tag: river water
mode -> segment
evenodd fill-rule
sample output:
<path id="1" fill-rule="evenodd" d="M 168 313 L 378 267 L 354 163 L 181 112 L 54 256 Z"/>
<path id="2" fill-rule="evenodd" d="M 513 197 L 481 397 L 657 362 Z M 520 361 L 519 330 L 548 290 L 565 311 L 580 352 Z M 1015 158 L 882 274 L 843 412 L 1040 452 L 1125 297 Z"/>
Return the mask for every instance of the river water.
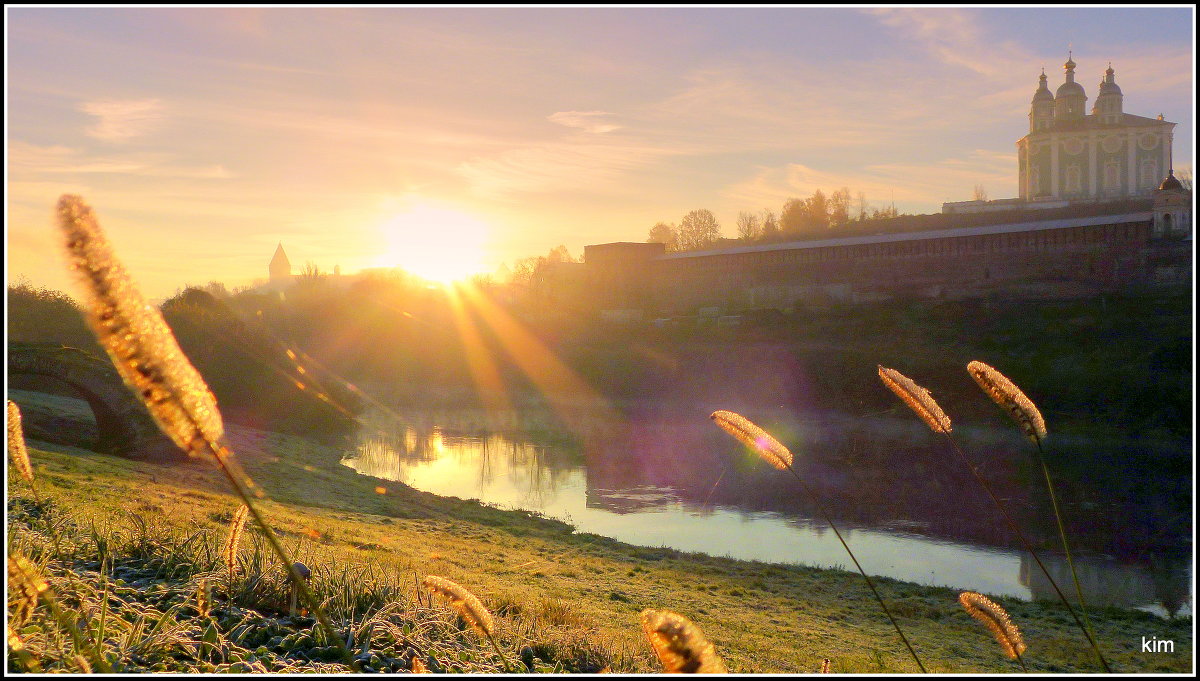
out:
<path id="1" fill-rule="evenodd" d="M 699 414 L 650 412 L 619 419 L 587 420 L 455 412 L 422 412 L 376 418 L 342 462 L 356 471 L 440 495 L 472 498 L 500 507 L 530 510 L 571 522 L 577 529 L 637 545 L 666 547 L 740 559 L 854 569 L 823 516 L 824 506 L 869 574 L 1023 599 L 1055 599 L 1047 579 L 999 518 L 992 503 L 960 462 L 921 426 L 904 419 L 851 419 L 834 414 L 817 415 L 805 421 L 786 418 L 760 422 L 794 450 L 797 471 L 815 490 L 821 505 L 806 496 L 793 478 L 764 464 Z M 1191 613 L 1190 484 L 1148 479 L 1124 486 L 1120 472 L 1095 479 L 1069 471 L 1055 476 L 1087 604 L 1136 608 L 1162 615 Z M 1062 590 L 1074 593 L 1064 555 L 1054 550 L 1059 540 L 1039 469 L 1034 469 L 1027 444 L 1006 430 L 966 429 L 960 436 L 965 448 L 1033 544 Z M 1121 461 L 1121 451 L 1102 456 L 1091 444 L 1073 451 L 1068 442 L 1061 447 L 1064 462 L 1081 450 L 1108 462 Z"/>

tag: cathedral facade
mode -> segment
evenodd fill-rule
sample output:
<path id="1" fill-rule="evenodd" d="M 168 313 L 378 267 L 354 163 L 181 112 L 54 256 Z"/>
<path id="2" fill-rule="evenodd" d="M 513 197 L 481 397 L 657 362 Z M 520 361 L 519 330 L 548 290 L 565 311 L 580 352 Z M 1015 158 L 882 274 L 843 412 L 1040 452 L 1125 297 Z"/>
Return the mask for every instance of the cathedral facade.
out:
<path id="1" fill-rule="evenodd" d="M 1060 201 L 1110 200 L 1131 197 L 1150 196 L 1171 168 L 1172 131 L 1176 124 L 1165 120 L 1161 114 L 1154 119 L 1123 112 L 1123 94 L 1115 79 L 1115 71 L 1108 65 L 1089 114 L 1086 109 L 1088 97 L 1083 86 L 1075 81 L 1076 64 L 1070 57 L 1064 65 L 1065 79 L 1053 94 L 1049 89 L 1044 71 L 1033 98 L 1029 115 L 1029 133 L 1017 142 L 1019 169 L 1020 201 L 1032 203 Z"/>

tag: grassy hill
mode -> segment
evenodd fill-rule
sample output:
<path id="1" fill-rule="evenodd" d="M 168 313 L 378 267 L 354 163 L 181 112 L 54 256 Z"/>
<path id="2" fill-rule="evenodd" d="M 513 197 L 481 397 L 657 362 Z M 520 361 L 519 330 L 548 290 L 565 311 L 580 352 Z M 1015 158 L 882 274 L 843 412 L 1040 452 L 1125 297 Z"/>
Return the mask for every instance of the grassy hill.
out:
<path id="1" fill-rule="evenodd" d="M 575 531 L 564 522 L 416 491 L 401 484 L 361 476 L 339 464 L 340 452 L 298 437 L 232 426 L 229 439 L 245 468 L 271 498 L 261 506 L 284 545 L 313 571 L 312 587 L 362 664 L 374 671 L 409 671 L 415 659 L 432 671 L 499 672 L 505 664 L 522 672 L 648 672 L 660 669 L 639 627 L 639 613 L 646 608 L 675 610 L 702 628 L 732 672 L 815 672 L 828 657 L 835 672 L 913 672 L 917 669 L 857 574 L 834 570 L 763 564 L 630 545 Z M 171 466 L 127 460 L 70 447 L 30 441 L 40 503 L 35 503 L 26 482 L 10 467 L 8 494 L 8 552 L 26 555 L 45 576 L 67 619 L 78 617 L 88 640 L 102 640 L 103 653 L 116 669 L 131 671 L 348 671 L 308 616 L 290 615 L 281 569 L 270 560 L 261 537 L 249 526 L 240 544 L 238 576 L 230 583 L 221 554 L 237 502 L 214 469 L 200 461 Z M 1003 657 L 991 636 L 959 607 L 954 591 L 878 578 L 881 591 L 930 672 L 1016 672 L 1020 667 Z M 1142 612 L 1096 608 L 1092 622 L 1115 672 L 1187 672 L 1191 670 L 1191 619 L 1167 621 Z M 1021 628 L 1029 647 L 1024 659 L 1032 672 L 1096 672 L 1099 666 L 1062 606 L 997 598 Z M 43 604 L 28 615 L 12 608 L 21 595 L 10 589 L 10 613 L 22 642 L 45 671 L 78 671 L 87 661 Z M 446 607 L 417 584 L 428 573 L 447 577 L 472 590 L 497 617 L 497 640 L 505 661 Z M 1141 636 L 1175 641 L 1175 653 L 1139 653 Z M 23 669 L 10 649 L 9 671 Z"/>

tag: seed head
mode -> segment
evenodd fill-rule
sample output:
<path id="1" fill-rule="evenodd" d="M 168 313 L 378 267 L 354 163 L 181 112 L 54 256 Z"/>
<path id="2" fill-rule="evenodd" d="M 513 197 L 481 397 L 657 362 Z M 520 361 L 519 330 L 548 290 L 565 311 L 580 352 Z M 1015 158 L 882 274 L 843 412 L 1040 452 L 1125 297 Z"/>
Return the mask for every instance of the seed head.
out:
<path id="1" fill-rule="evenodd" d="M 10 399 L 7 403 L 7 434 L 9 454 L 14 466 L 31 487 L 37 500 L 37 493 L 34 487 L 34 472 L 30 461 L 23 434 L 22 419 L 19 407 Z"/>
<path id="2" fill-rule="evenodd" d="M 734 412 L 721 410 L 713 412 L 709 417 L 720 427 L 757 453 L 770 464 L 780 470 L 787 470 L 793 464 L 793 455 L 785 446 L 764 430 L 746 418 Z"/>
<path id="3" fill-rule="evenodd" d="M 116 258 L 90 207 L 79 196 L 65 195 L 59 199 L 57 211 L 60 226 L 64 232 L 70 264 L 84 286 L 86 297 L 85 316 L 89 325 L 128 387 L 139 397 L 162 430 L 180 447 L 190 454 L 198 454 L 206 443 L 218 443 L 223 433 L 223 426 L 215 399 L 200 375 L 186 358 L 158 310 L 147 303 L 120 262 Z"/>
<path id="4" fill-rule="evenodd" d="M 486 635 L 492 634 L 494 630 L 494 622 L 490 613 L 478 598 L 466 589 L 456 583 L 442 577 L 430 575 L 424 578 L 421 584 L 434 593 L 447 599 L 469 625 L 481 634 Z"/>
<path id="5" fill-rule="evenodd" d="M 983 623 L 992 632 L 1005 654 L 1011 659 L 1015 659 L 1026 650 L 1026 646 L 1018 628 L 1011 620 L 1002 607 L 981 594 L 973 592 L 962 592 L 959 597 L 959 601 L 969 615 Z"/>
<path id="6" fill-rule="evenodd" d="M 929 391 L 923 388 L 907 377 L 893 369 L 877 366 L 878 372 L 881 381 L 903 401 L 936 433 L 950 433 L 952 429 L 950 419 L 935 401 Z"/>
<path id="7" fill-rule="evenodd" d="M 1036 406 L 1011 380 L 992 367 L 980 361 L 971 361 L 967 367 L 968 371 L 985 393 L 1015 420 L 1025 435 L 1035 444 L 1045 439 L 1047 432 L 1044 420 Z"/>
<path id="8" fill-rule="evenodd" d="M 671 611 L 646 609 L 641 614 L 641 623 L 644 631 L 661 664 L 665 673 L 710 673 L 721 674 L 728 673 L 725 665 L 701 630 L 686 618 Z"/>

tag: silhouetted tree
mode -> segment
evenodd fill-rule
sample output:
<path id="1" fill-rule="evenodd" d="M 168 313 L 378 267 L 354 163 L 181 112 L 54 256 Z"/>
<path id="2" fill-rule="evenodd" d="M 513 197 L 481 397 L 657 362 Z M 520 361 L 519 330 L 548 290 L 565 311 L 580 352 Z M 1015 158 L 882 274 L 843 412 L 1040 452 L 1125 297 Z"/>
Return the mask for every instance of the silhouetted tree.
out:
<path id="1" fill-rule="evenodd" d="M 758 216 L 750 212 L 743 211 L 738 213 L 737 224 L 739 238 L 745 241 L 754 241 L 761 235 L 761 226 Z"/>
<path id="2" fill-rule="evenodd" d="M 988 201 L 988 195 L 985 187 L 981 184 L 976 184 L 974 187 L 972 200 L 977 201 Z"/>
<path id="3" fill-rule="evenodd" d="M 720 226 L 712 212 L 706 209 L 698 209 L 690 212 L 682 219 L 679 228 L 679 246 L 681 250 L 694 250 L 706 247 L 718 241 L 721 237 Z"/>
<path id="4" fill-rule="evenodd" d="M 847 186 L 835 191 L 830 195 L 829 202 L 829 223 L 830 227 L 835 228 L 841 227 L 847 224 L 850 220 L 850 212 L 851 196 L 850 191 Z"/>
<path id="5" fill-rule="evenodd" d="M 779 227 L 782 234 L 789 236 L 793 236 L 801 233 L 805 222 L 806 203 L 803 199 L 797 198 L 790 198 L 784 203 L 780 217 L 780 223 Z"/>
<path id="6" fill-rule="evenodd" d="M 679 250 L 679 237 L 678 232 L 673 224 L 662 222 L 658 222 L 650 229 L 647 240 L 648 244 L 656 242 L 665 244 L 667 253 Z"/>
<path id="7" fill-rule="evenodd" d="M 773 211 L 766 208 L 763 212 L 761 222 L 761 238 L 766 241 L 773 241 L 779 237 L 780 228 L 778 219 Z"/>

